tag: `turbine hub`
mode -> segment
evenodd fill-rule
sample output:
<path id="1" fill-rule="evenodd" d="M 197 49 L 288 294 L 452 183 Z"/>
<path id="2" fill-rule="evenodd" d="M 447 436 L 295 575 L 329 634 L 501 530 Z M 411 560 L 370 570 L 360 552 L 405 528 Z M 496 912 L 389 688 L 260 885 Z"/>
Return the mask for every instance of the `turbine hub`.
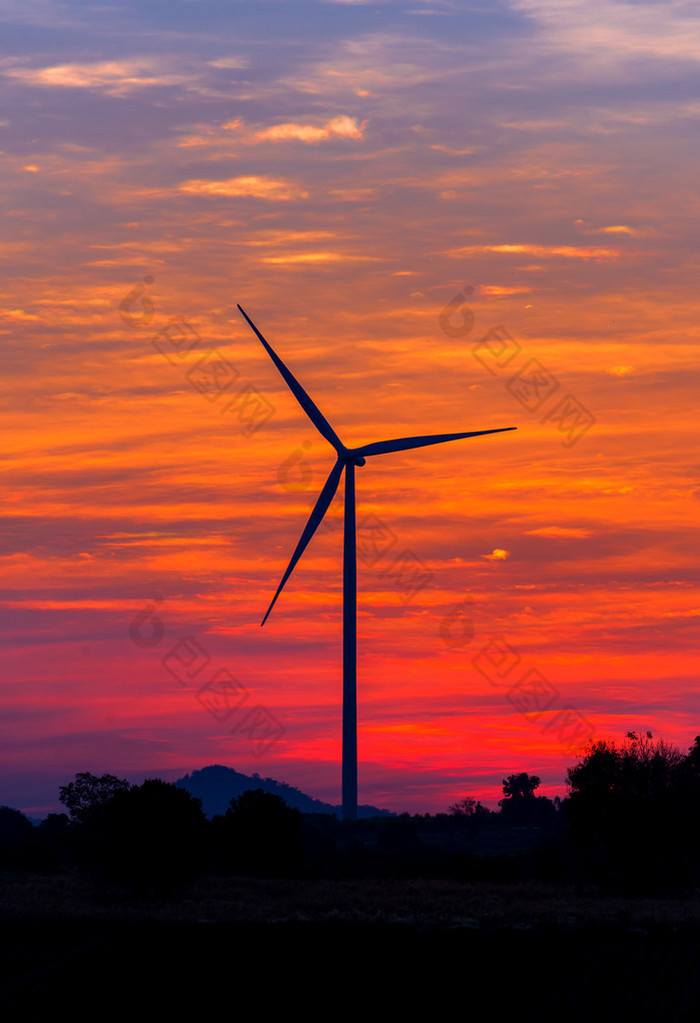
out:
<path id="1" fill-rule="evenodd" d="M 366 464 L 365 456 L 357 455 L 350 449 L 344 448 L 339 456 L 343 462 L 353 464 L 360 467 Z"/>

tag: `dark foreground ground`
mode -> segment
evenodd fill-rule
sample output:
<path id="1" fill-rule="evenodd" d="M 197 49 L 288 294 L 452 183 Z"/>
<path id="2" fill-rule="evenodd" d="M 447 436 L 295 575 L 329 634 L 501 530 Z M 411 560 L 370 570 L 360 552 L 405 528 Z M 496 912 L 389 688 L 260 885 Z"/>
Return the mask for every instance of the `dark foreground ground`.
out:
<path id="1" fill-rule="evenodd" d="M 406 1012 L 494 1019 L 575 1020 L 694 1020 L 700 1018 L 700 894 L 684 900 L 613 898 L 546 884 L 501 885 L 442 881 L 296 881 L 205 877 L 175 900 L 136 900 L 114 889 L 109 895 L 75 876 L 0 876 L 0 1019 L 48 1020 L 67 1014 L 71 1019 L 135 1018 L 248 1017 L 267 1019 L 273 1014 L 338 1015 Z"/>

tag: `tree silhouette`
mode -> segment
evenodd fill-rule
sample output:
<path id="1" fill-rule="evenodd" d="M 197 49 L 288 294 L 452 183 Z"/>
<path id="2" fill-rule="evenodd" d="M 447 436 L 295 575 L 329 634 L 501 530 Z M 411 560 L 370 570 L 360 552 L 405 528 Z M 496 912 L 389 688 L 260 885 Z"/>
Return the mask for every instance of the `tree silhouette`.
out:
<path id="1" fill-rule="evenodd" d="M 146 779 L 142 785 L 118 790 L 104 806 L 100 816 L 98 860 L 109 879 L 129 883 L 138 894 L 167 894 L 182 884 L 190 882 L 197 876 L 203 862 L 206 822 L 199 800 L 186 791 L 159 779 Z"/>
<path id="2" fill-rule="evenodd" d="M 557 813 L 557 806 L 547 797 L 534 795 L 540 784 L 540 777 L 524 772 L 510 775 L 502 781 L 504 798 L 499 801 L 503 822 L 512 826 L 549 827 L 554 825 Z"/>
<path id="3" fill-rule="evenodd" d="M 130 787 L 129 782 L 109 774 L 105 774 L 99 777 L 87 772 L 77 773 L 74 781 L 65 786 L 59 787 L 59 799 L 66 807 L 73 822 L 83 824 L 96 819 L 110 799 L 118 792 L 127 791 Z"/>
<path id="4" fill-rule="evenodd" d="M 536 798 L 534 794 L 540 783 L 540 778 L 536 776 L 531 776 L 524 772 L 517 774 L 512 774 L 502 781 L 503 797 L 498 803 L 504 822 L 514 825 L 523 825 L 534 823 L 532 819 L 536 806 Z"/>
<path id="5" fill-rule="evenodd" d="M 471 818 L 481 816 L 485 816 L 491 813 L 488 808 L 483 806 L 481 802 L 472 797 L 464 797 L 463 799 L 449 806 L 448 811 L 449 815 Z"/>
<path id="6" fill-rule="evenodd" d="M 256 876 L 264 875 L 277 876 L 298 872 L 301 862 L 300 832 L 302 816 L 298 810 L 288 806 L 281 797 L 258 789 L 245 791 L 237 798 L 232 798 L 224 819 L 219 818 L 218 825 L 222 841 L 222 855 L 230 871 Z"/>
<path id="7" fill-rule="evenodd" d="M 507 779 L 503 779 L 502 785 L 503 789 L 504 799 L 499 802 L 499 806 L 503 807 L 510 801 L 517 802 L 521 800 L 534 798 L 534 793 L 540 784 L 540 777 L 523 773 L 509 775 Z"/>
<path id="8" fill-rule="evenodd" d="M 566 771 L 570 793 L 564 804 L 571 826 L 572 837 L 581 851 L 586 869 L 603 884 L 634 893 L 651 893 L 682 888 L 691 883 L 697 858 L 698 814 L 700 807 L 699 739 L 686 757 L 675 747 L 661 740 L 654 741 L 652 733 L 627 732 L 623 744 L 608 739 L 590 743 L 580 763 Z"/>
<path id="9" fill-rule="evenodd" d="M 34 829 L 30 820 L 19 810 L 5 806 L 0 806 L 0 869 L 11 869 L 25 867 L 31 859 L 34 843 Z"/>
<path id="10" fill-rule="evenodd" d="M 468 817 L 474 814 L 477 801 L 472 797 L 464 797 L 463 799 L 453 804 L 448 807 L 448 813 L 455 816 L 461 816 Z"/>

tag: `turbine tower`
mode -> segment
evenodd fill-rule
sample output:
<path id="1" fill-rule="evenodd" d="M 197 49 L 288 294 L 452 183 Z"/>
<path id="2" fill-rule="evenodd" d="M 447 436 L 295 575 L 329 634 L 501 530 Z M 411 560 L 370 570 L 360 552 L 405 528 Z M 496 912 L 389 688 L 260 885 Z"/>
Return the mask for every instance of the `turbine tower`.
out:
<path id="1" fill-rule="evenodd" d="M 355 819 L 357 815 L 357 708 L 356 685 L 356 529 L 355 506 L 355 467 L 365 466 L 366 458 L 450 441 L 512 430 L 516 427 L 448 434 L 412 437 L 371 443 L 350 449 L 345 447 L 322 413 L 239 304 L 238 309 L 259 339 L 300 405 L 316 428 L 335 450 L 337 459 L 322 489 L 280 583 L 261 624 L 264 625 L 286 582 L 321 522 L 335 495 L 341 476 L 345 472 L 343 584 L 343 720 L 342 743 L 342 802 L 344 819 Z"/>

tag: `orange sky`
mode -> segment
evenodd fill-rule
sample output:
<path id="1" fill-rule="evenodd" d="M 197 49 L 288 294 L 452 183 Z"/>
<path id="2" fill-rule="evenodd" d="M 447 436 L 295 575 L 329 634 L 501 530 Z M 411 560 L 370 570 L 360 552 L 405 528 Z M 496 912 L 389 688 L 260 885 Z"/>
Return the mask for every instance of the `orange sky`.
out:
<path id="1" fill-rule="evenodd" d="M 212 762 L 277 778 L 334 803 L 340 800 L 342 489 L 264 627 L 259 625 L 334 459 L 235 308 L 240 301 L 349 446 L 392 437 L 516 426 L 518 431 L 373 459 L 357 471 L 360 801 L 399 810 L 436 812 L 469 793 L 495 805 L 506 773 L 539 773 L 546 794 L 563 794 L 575 718 L 595 738 L 648 728 L 687 749 L 700 728 L 697 688 L 697 340 L 697 73 L 700 50 L 697 9 L 689 4 L 517 0 L 481 10 L 459 2 L 363 4 L 306 0 L 297 4 L 173 4 L 166 14 L 132 4 L 98 11 L 73 2 L 59 19 L 48 5 L 7 5 L 2 17 L 10 55 L 0 59 L 5 112 L 0 119 L 3 278 L 0 294 L 4 421 L 2 601 L 5 627 L 0 801 L 38 815 L 57 806 L 57 789 L 80 770 L 173 779 Z M 224 678 L 240 705 L 225 710 L 200 687 Z M 197 656 L 183 685 L 166 669 L 175 648 Z M 522 705 L 522 678 L 541 685 L 540 705 Z M 133 623 L 150 606 L 161 626 Z"/>

